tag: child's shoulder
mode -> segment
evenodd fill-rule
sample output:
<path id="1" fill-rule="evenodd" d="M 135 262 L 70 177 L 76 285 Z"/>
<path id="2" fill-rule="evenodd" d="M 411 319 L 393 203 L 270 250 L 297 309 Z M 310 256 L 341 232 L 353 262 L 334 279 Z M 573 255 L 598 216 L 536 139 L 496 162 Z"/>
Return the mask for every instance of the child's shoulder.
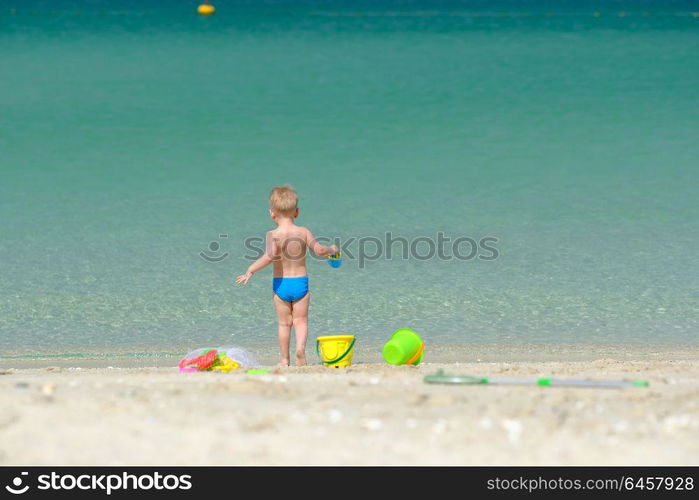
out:
<path id="1" fill-rule="evenodd" d="M 292 235 L 297 236 L 301 235 L 306 236 L 311 234 L 309 229 L 303 226 L 293 225 L 290 229 L 277 227 L 268 231 L 267 234 L 271 236 L 280 235 Z"/>
<path id="2" fill-rule="evenodd" d="M 305 238 L 310 234 L 310 232 L 306 227 L 302 226 L 294 226 L 294 231 L 297 236 L 301 236 Z"/>

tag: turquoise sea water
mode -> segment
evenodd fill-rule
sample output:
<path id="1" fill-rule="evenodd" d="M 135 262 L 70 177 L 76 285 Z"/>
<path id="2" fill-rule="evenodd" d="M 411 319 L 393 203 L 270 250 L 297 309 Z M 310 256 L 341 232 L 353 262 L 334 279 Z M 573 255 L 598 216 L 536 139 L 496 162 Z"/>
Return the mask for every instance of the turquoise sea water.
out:
<path id="1" fill-rule="evenodd" d="M 414 327 L 431 343 L 586 343 L 692 345 L 699 344 L 699 98 L 699 7 L 691 2 L 360 2 L 216 2 L 218 14 L 204 19 L 195 15 L 196 2 L 57 1 L 1 3 L 0 18 L 0 356 L 106 352 L 184 352 L 194 347 L 231 343 L 275 352 L 276 344 L 270 271 L 261 272 L 246 288 L 233 286 L 233 278 L 247 267 L 243 240 L 271 229 L 265 199 L 272 185 L 290 181 L 301 195 L 301 221 L 319 236 L 428 237 L 497 237 L 496 260 L 378 259 L 360 267 L 348 258 L 339 270 L 314 260 L 310 265 L 312 297 L 311 336 L 350 332 L 378 345 L 399 327 Z M 200 258 L 201 253 L 230 256 L 215 264 Z"/>

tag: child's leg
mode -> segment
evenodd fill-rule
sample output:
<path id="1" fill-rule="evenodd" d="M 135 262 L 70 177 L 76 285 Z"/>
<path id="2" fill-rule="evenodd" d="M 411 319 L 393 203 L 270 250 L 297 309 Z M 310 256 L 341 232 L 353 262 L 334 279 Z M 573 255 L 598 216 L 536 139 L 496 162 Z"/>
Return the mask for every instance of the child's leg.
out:
<path id="1" fill-rule="evenodd" d="M 274 304 L 278 319 L 278 335 L 280 350 L 280 365 L 285 366 L 289 366 L 290 362 L 289 350 L 290 334 L 292 323 L 292 304 L 281 299 L 275 294 L 273 297 Z"/>
<path id="2" fill-rule="evenodd" d="M 292 319 L 295 332 L 296 344 L 296 350 L 297 366 L 306 366 L 305 351 L 308 333 L 308 313 L 310 301 L 310 293 L 307 293 L 303 298 L 293 304 L 292 311 Z"/>

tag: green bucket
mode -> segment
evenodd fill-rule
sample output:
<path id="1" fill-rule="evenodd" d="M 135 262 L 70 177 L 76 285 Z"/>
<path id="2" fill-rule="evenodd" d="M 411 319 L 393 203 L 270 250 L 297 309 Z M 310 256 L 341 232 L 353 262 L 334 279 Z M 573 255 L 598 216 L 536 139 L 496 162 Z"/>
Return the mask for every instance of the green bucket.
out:
<path id="1" fill-rule="evenodd" d="M 424 343 L 418 334 L 409 329 L 400 329 L 393 333 L 392 338 L 383 346 L 383 356 L 386 362 L 395 365 L 404 365 L 406 364 L 417 365 L 423 360 L 424 352 Z"/>

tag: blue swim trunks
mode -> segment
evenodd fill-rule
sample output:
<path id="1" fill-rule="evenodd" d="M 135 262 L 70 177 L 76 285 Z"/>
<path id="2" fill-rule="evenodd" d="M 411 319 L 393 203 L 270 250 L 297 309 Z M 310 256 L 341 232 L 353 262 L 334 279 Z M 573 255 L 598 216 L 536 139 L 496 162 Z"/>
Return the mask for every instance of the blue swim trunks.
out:
<path id="1" fill-rule="evenodd" d="M 308 277 L 304 276 L 305 277 L 273 277 L 273 291 L 279 298 L 287 302 L 293 303 L 301 299 L 306 296 L 309 290 Z"/>

